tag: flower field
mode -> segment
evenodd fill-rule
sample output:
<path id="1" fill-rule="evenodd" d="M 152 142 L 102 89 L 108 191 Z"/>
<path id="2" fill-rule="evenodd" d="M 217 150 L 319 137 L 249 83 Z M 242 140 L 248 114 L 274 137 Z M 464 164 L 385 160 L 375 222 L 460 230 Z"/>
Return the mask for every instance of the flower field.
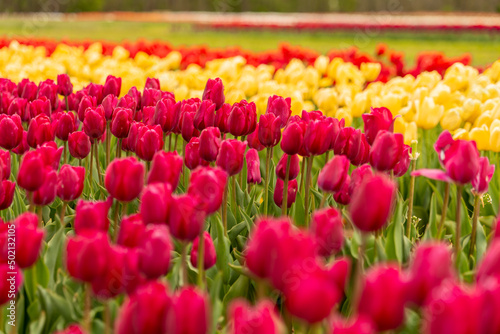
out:
<path id="1" fill-rule="evenodd" d="M 404 53 L 381 43 L 372 56 L 354 48 L 321 54 L 313 50 L 284 44 L 273 51 L 253 52 L 239 48 L 175 47 L 163 42 L 140 41 L 132 43 L 86 42 L 3 38 L 0 42 L 0 297 L 2 308 L 0 331 L 7 333 L 270 333 L 500 333 L 500 226 L 497 221 L 500 199 L 500 178 L 495 170 L 500 150 L 500 61 L 481 68 L 471 66 L 471 56 L 449 57 L 439 52 L 421 53 L 413 65 L 405 61 Z"/>

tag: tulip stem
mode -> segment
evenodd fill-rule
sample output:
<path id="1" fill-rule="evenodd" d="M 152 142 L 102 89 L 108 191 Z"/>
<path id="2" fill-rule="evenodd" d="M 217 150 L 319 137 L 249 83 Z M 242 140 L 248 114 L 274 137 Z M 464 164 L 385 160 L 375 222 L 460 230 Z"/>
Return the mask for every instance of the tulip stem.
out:
<path id="1" fill-rule="evenodd" d="M 182 241 L 181 246 L 181 279 L 182 277 L 181 283 L 182 281 L 181 286 L 187 286 L 189 282 L 188 281 L 187 261 L 187 250 L 188 246 L 187 242 Z"/>
<path id="2" fill-rule="evenodd" d="M 121 158 L 121 154 L 122 140 L 123 139 L 119 138 L 117 144 L 115 158 Z"/>
<path id="3" fill-rule="evenodd" d="M 91 320 L 90 316 L 91 308 L 91 287 L 90 283 L 85 283 L 84 288 L 84 311 L 83 326 L 87 333 L 91 333 Z"/>
<path id="4" fill-rule="evenodd" d="M 222 218 L 224 230 L 224 234 L 227 238 L 227 206 L 228 188 L 228 184 L 226 184 L 223 195 L 222 214 Z"/>
<path id="5" fill-rule="evenodd" d="M 234 217 L 236 218 L 238 214 L 237 194 L 236 187 L 236 175 L 234 175 L 231 177 L 232 189 L 232 202 L 231 204 L 233 208 L 234 213 Z"/>
<path id="6" fill-rule="evenodd" d="M 106 334 L 111 334 L 112 330 L 112 326 L 110 312 L 109 305 L 109 301 L 106 300 L 104 303 L 104 310 L 103 314 L 105 325 L 105 329 L 104 327 L 105 333 Z"/>
<path id="7" fill-rule="evenodd" d="M 102 177 L 100 169 L 100 165 L 98 152 L 98 148 L 99 144 L 97 142 L 95 145 L 95 156 L 97 169 L 98 177 L 98 181 L 101 185 L 102 187 L 104 184 L 103 180 L 102 182 Z"/>
<path id="8" fill-rule="evenodd" d="M 174 143 L 174 150 L 177 150 L 177 146 L 178 136 L 176 133 Z"/>
<path id="9" fill-rule="evenodd" d="M 108 120 L 106 123 L 107 130 L 106 128 L 106 139 L 105 143 L 106 147 L 106 166 L 108 166 L 110 162 L 110 144 L 111 138 L 110 127 L 110 123 Z"/>
<path id="10" fill-rule="evenodd" d="M 460 260 L 460 253 L 461 247 L 460 243 L 461 225 L 461 203 L 463 186 L 461 185 L 457 185 L 457 193 L 456 214 L 455 218 L 456 222 L 456 233 L 454 252 L 457 270 L 459 268 Z M 459 269 L 458 272 L 460 272 Z"/>
<path id="11" fill-rule="evenodd" d="M 440 222 L 437 235 L 437 239 L 440 240 L 441 238 L 442 228 L 443 230 L 445 219 L 446 221 L 446 216 L 448 207 L 449 199 L 450 187 L 450 183 L 445 183 L 445 189 L 443 201 L 443 207 L 442 209 Z"/>
<path id="12" fill-rule="evenodd" d="M 415 176 L 411 174 L 410 181 L 409 196 L 409 200 L 407 216 L 406 232 L 406 236 L 409 240 L 410 239 L 411 233 L 411 229 L 413 213 L 414 192 L 415 184 Z M 415 171 L 416 167 L 416 160 L 412 159 L 411 162 L 411 170 L 412 174 Z"/>
<path id="13" fill-rule="evenodd" d="M 90 182 L 91 192 L 93 195 L 93 161 L 94 151 L 93 146 L 94 144 L 92 142 L 91 147 L 90 154 L 90 161 L 89 176 Z"/>
<path id="14" fill-rule="evenodd" d="M 112 238 L 115 243 L 117 241 L 118 231 L 118 215 L 119 205 L 119 201 L 116 200 L 115 203 L 114 213 L 113 222 L 113 233 Z"/>
<path id="15" fill-rule="evenodd" d="M 64 141 L 63 156 L 63 164 L 66 164 L 67 162 L 67 141 Z"/>
<path id="16" fill-rule="evenodd" d="M 364 257 L 366 250 L 368 235 L 362 231 L 361 236 L 361 243 L 359 248 L 355 278 L 354 277 L 354 282 L 352 294 L 351 307 L 352 314 L 355 314 L 357 311 L 361 297 L 363 286 Z"/>
<path id="17" fill-rule="evenodd" d="M 182 168 L 182 175 L 184 188 L 187 189 L 186 179 L 186 175 L 187 171 L 186 165 L 187 164 L 183 163 Z M 187 141 L 183 140 L 182 152 L 182 155 L 185 159 L 186 146 L 186 142 Z"/>
<path id="18" fill-rule="evenodd" d="M 65 100 L 66 110 L 68 113 L 70 112 L 69 107 L 68 96 L 66 95 L 64 96 Z"/>
<path id="19" fill-rule="evenodd" d="M 266 161 L 266 172 L 264 190 L 264 214 L 267 215 L 268 213 L 268 189 L 269 185 L 270 171 L 269 172 L 270 167 L 270 163 L 272 151 L 272 150 L 271 146 L 267 148 Z"/>
<path id="20" fill-rule="evenodd" d="M 42 227 L 44 226 L 43 219 L 43 206 L 38 206 L 37 209 L 37 213 L 40 226 Z"/>
<path id="21" fill-rule="evenodd" d="M 319 208 L 320 208 L 320 209 L 324 207 L 325 204 L 329 194 L 327 192 L 323 192 L 322 200 L 321 200 Z"/>
<path id="22" fill-rule="evenodd" d="M 302 193 L 303 188 L 304 178 L 305 169 L 306 165 L 305 165 L 307 157 L 303 157 L 302 160 L 300 174 L 299 193 Z"/>
<path id="23" fill-rule="evenodd" d="M 286 216 L 287 215 L 288 203 L 288 190 L 289 176 L 291 161 L 291 155 L 287 155 L 287 160 L 285 173 L 285 177 L 283 189 L 282 206 L 282 214 Z"/>
<path id="24" fill-rule="evenodd" d="M 307 158 L 307 166 L 306 177 L 304 202 L 305 208 L 305 221 L 307 227 L 309 220 L 309 201 L 310 189 L 312 173 L 312 168 L 313 164 L 314 156 L 311 156 Z"/>
<path id="25" fill-rule="evenodd" d="M 198 253 L 197 262 L 198 272 L 197 283 L 198 287 L 202 290 L 204 289 L 205 276 L 204 265 L 204 251 L 205 253 L 204 244 L 204 229 L 201 229 L 199 236 L 198 245 Z M 225 240 L 221 240 L 222 243 Z"/>
<path id="26" fill-rule="evenodd" d="M 327 164 L 329 160 L 329 156 L 330 152 L 328 149 L 325 154 L 325 165 Z"/>
<path id="27" fill-rule="evenodd" d="M 29 203 L 29 210 L 30 212 L 34 212 L 35 210 L 35 205 L 33 200 L 33 196 L 34 196 L 33 192 L 29 191 L 28 190 L 27 195 Z"/>
<path id="28" fill-rule="evenodd" d="M 172 138 L 172 134 L 170 133 L 169 132 L 168 139 L 168 151 L 171 151 Z"/>
<path id="29" fill-rule="evenodd" d="M 67 203 L 68 202 L 64 201 L 63 202 L 60 215 L 60 221 L 63 228 L 65 225 L 64 221 L 65 213 L 67 205 Z"/>
<path id="30" fill-rule="evenodd" d="M 479 215 L 480 207 L 480 200 L 481 196 L 479 194 L 475 194 L 474 203 L 474 209 L 472 225 L 472 229 L 470 241 L 469 251 L 469 255 L 470 259 L 473 255 L 476 244 L 476 234 Z"/>

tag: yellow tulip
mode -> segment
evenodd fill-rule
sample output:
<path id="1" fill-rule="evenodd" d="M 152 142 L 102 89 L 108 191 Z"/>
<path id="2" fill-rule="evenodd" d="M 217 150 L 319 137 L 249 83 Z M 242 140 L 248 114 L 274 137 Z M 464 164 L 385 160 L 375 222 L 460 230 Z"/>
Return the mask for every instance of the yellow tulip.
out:
<path id="1" fill-rule="evenodd" d="M 477 145 L 478 150 L 489 150 L 490 148 L 490 135 L 487 125 L 482 125 L 484 126 L 473 128 L 469 133 L 470 139 L 475 141 Z"/>
<path id="2" fill-rule="evenodd" d="M 415 105 L 416 108 L 415 121 L 418 127 L 425 129 L 432 129 L 438 124 L 442 117 L 444 113 L 444 107 L 440 105 L 435 104 L 434 100 L 430 97 L 426 97 L 422 102 Z"/>
<path id="3" fill-rule="evenodd" d="M 462 122 L 462 120 L 460 114 L 460 109 L 458 108 L 454 108 L 446 111 L 445 112 L 440 122 L 442 128 L 451 132 L 459 128 Z"/>

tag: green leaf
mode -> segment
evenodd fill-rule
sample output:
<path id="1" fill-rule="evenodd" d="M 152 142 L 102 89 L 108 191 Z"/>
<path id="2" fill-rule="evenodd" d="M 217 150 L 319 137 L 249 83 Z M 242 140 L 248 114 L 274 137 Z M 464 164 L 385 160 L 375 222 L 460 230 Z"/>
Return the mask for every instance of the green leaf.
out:
<path id="1" fill-rule="evenodd" d="M 66 235 L 64 233 L 64 228 L 59 228 L 47 245 L 46 251 L 44 255 L 44 260 L 48 269 L 49 273 L 49 286 L 52 287 L 56 278 L 57 269 L 62 267 L 62 249 L 65 244 Z"/>
<path id="2" fill-rule="evenodd" d="M 236 239 L 236 237 L 242 233 L 247 227 L 248 226 L 248 222 L 246 220 L 236 225 L 228 231 L 228 235 L 231 242 L 232 245 Z M 243 212 L 241 209 L 240 207 L 240 211 Z"/>
<path id="3" fill-rule="evenodd" d="M 225 311 L 227 308 L 229 303 L 236 298 L 241 297 L 246 297 L 247 294 L 249 289 L 250 282 L 249 278 L 243 275 L 240 275 L 236 281 L 230 288 L 224 297 L 223 302 L 224 309 Z M 226 312 L 224 311 L 224 315 Z"/>
<path id="4" fill-rule="evenodd" d="M 439 221 L 436 208 L 437 206 L 437 199 L 435 194 L 434 192 L 431 198 L 431 203 L 429 217 L 429 221 L 426 227 L 426 229 L 424 235 L 422 239 L 425 240 L 432 240 L 437 238 L 438 228 L 438 221 Z"/>
<path id="5" fill-rule="evenodd" d="M 403 207 L 404 203 L 400 200 L 398 200 L 396 206 L 395 214 L 392 220 L 392 222 L 388 227 L 386 231 L 385 251 L 388 259 L 397 261 L 401 264 L 403 261 L 403 224 L 402 226 L 403 218 Z"/>
<path id="6" fill-rule="evenodd" d="M 217 255 L 216 264 L 219 271 L 222 271 L 223 275 L 223 281 L 224 283 L 228 282 L 230 275 L 230 270 L 228 264 L 230 261 L 231 256 L 229 252 L 230 241 L 224 236 L 224 232 L 222 223 L 220 220 L 216 219 L 217 239 L 214 241 Z"/>
<path id="7" fill-rule="evenodd" d="M 487 249 L 487 241 L 483 226 L 479 221 L 477 226 L 476 241 L 476 263 L 479 263 Z"/>
<path id="8" fill-rule="evenodd" d="M 293 206 L 294 208 L 294 220 L 297 226 L 305 226 L 305 209 L 304 200 L 301 193 L 299 191 L 296 196 L 296 200 Z"/>

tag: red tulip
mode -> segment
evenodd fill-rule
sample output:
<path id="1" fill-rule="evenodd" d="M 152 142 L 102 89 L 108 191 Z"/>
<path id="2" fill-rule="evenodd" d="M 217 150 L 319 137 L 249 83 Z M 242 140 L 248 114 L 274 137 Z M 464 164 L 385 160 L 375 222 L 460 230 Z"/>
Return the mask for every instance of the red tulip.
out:
<path id="1" fill-rule="evenodd" d="M 175 100 L 166 98 L 161 100 L 157 102 L 155 109 L 154 120 L 154 124 L 160 125 L 164 133 L 168 133 L 172 131 L 177 125 L 177 120 L 180 112 L 181 102 L 176 103 Z"/>
<path id="2" fill-rule="evenodd" d="M 45 166 L 51 168 L 49 169 L 57 170 L 59 169 L 59 165 L 62 153 L 63 153 L 63 147 L 58 148 L 56 143 L 52 141 L 53 142 L 47 142 L 41 145 L 37 150 L 40 154 Z"/>
<path id="3" fill-rule="evenodd" d="M 106 121 L 104 113 L 104 110 L 102 106 L 99 106 L 94 109 L 88 108 L 85 112 L 85 118 L 83 121 L 83 129 L 86 134 L 92 139 L 98 139 L 102 137 L 105 131 L 106 127 Z"/>
<path id="4" fill-rule="evenodd" d="M 146 88 L 143 90 L 141 102 L 141 107 L 154 106 L 156 106 L 157 102 L 162 99 L 162 93 L 161 91 L 157 89 Z"/>
<path id="5" fill-rule="evenodd" d="M 14 194 L 15 188 L 15 183 L 11 181 L 5 180 L 2 181 L 2 187 L 4 191 L 3 201 L 0 201 L 0 210 L 4 210 L 10 207 L 13 201 Z"/>
<path id="6" fill-rule="evenodd" d="M 495 169 L 495 165 L 490 165 L 487 157 L 479 157 L 479 170 L 475 177 L 472 181 L 472 185 L 475 192 L 479 194 L 483 194 L 483 193 L 487 192 L 489 183 L 493 176 Z"/>
<path id="7" fill-rule="evenodd" d="M 70 154 L 74 157 L 79 159 L 83 159 L 89 155 L 91 148 L 90 138 L 82 131 L 77 131 L 69 134 L 68 139 L 68 146 Z"/>
<path id="8" fill-rule="evenodd" d="M 20 268 L 27 268 L 33 266 L 39 257 L 44 235 L 45 234 L 44 230 L 38 228 L 38 218 L 36 214 L 27 212 L 18 216 L 14 222 L 15 228 L 15 245 L 16 252 L 15 261 Z"/>
<path id="9" fill-rule="evenodd" d="M 128 137 L 129 131 L 133 116 L 133 112 L 131 109 L 118 107 L 114 109 L 112 118 L 111 123 L 110 130 L 113 135 L 118 138 L 121 139 Z"/>
<path id="10" fill-rule="evenodd" d="M 0 172 L 0 180 L 8 180 L 11 174 L 11 160 L 10 153 L 11 152 L 7 151 L 0 150 Z"/>
<path id="11" fill-rule="evenodd" d="M 319 174 L 318 179 L 318 185 L 321 190 L 327 192 L 336 192 L 340 190 L 345 182 L 349 169 L 350 165 L 349 161 L 344 155 L 338 155 L 333 157 L 330 161 L 328 161 Z"/>
<path id="12" fill-rule="evenodd" d="M 220 207 L 222 203 L 224 190 L 227 182 L 227 174 L 219 168 L 201 167 L 191 173 L 188 190 L 188 194 L 199 199 L 199 202 L 203 205 L 203 209 L 206 213 L 208 215 L 215 213 Z"/>
<path id="13" fill-rule="evenodd" d="M 170 234 L 166 225 L 152 225 L 147 227 L 141 241 L 138 246 L 139 256 L 139 263 L 140 271 L 149 279 L 155 279 L 160 277 L 166 275 L 169 269 L 171 258 L 171 253 L 173 249 L 173 245 L 170 239 Z"/>
<path id="14" fill-rule="evenodd" d="M 365 178 L 365 177 L 369 178 L 374 175 L 370 165 L 366 164 L 364 164 L 354 169 L 351 174 L 351 179 L 348 188 L 348 192 L 351 197 L 355 191 L 360 185 Z"/>
<path id="15" fill-rule="evenodd" d="M 69 135 L 77 129 L 77 125 L 75 122 L 75 117 L 73 113 L 71 112 L 67 112 L 69 113 L 60 113 L 60 117 L 56 120 L 55 125 L 55 136 L 59 139 L 65 141 L 69 140 L 68 139 Z"/>
<path id="16" fill-rule="evenodd" d="M 27 141 L 27 131 L 23 131 L 22 139 L 20 143 L 16 148 L 12 149 L 12 152 L 16 153 L 14 154 L 22 155 L 27 152 L 30 148 Z"/>
<path id="17" fill-rule="evenodd" d="M 340 120 L 336 119 L 332 119 L 332 139 L 330 147 L 330 150 L 335 150 L 335 145 L 338 139 L 340 140 L 339 145 L 341 140 L 342 142 L 342 139 L 340 139 L 342 130 L 345 128 L 345 120 L 343 119 Z"/>
<path id="18" fill-rule="evenodd" d="M 71 82 L 70 77 L 66 74 L 59 74 L 57 77 L 57 82 L 58 94 L 68 97 L 73 91 L 73 86 Z"/>
<path id="19" fill-rule="evenodd" d="M 256 126 L 256 120 L 257 116 L 256 111 L 256 106 L 254 102 L 248 103 L 247 101 L 243 100 L 238 103 L 235 103 L 232 108 L 227 119 L 227 126 L 230 133 L 234 136 L 242 136 L 247 135 L 251 133 L 255 130 Z"/>
<path id="20" fill-rule="evenodd" d="M 18 146 L 21 142 L 23 138 L 23 128 L 22 124 L 21 119 L 17 114 L 10 116 L 4 114 L 0 114 L 0 133 L 2 134 L 0 137 L 0 147 L 1 147 L 7 150 L 11 150 Z"/>
<path id="21" fill-rule="evenodd" d="M 40 114 L 31 120 L 28 130 L 27 136 L 27 140 L 30 147 L 35 148 L 40 145 L 48 141 L 53 141 L 55 136 L 54 128 L 52 125 L 48 116 L 44 114 Z"/>
<path id="22" fill-rule="evenodd" d="M 62 166 L 58 176 L 57 187 L 57 194 L 59 198 L 64 201 L 72 201 L 76 199 L 81 196 L 84 187 L 85 173 L 85 167 L 75 167 L 66 164 Z"/>
<path id="23" fill-rule="evenodd" d="M 355 317 L 357 318 L 346 320 L 338 319 L 333 322 L 332 326 L 334 334 L 375 334 L 376 332 L 374 325 L 370 320 L 363 317 Z"/>
<path id="24" fill-rule="evenodd" d="M 221 78 L 216 78 L 214 79 L 210 79 L 208 80 L 203 93 L 202 98 L 203 101 L 207 100 L 211 100 L 216 105 L 216 109 L 219 109 L 223 105 L 225 100 L 224 91 L 224 87 Z"/>
<path id="25" fill-rule="evenodd" d="M 120 96 L 122 80 L 120 77 L 115 77 L 111 75 L 108 75 L 104 84 L 103 89 L 102 95 L 104 98 L 111 94 L 115 96 Z"/>
<path id="26" fill-rule="evenodd" d="M 200 233 L 203 228 L 206 214 L 202 209 L 198 198 L 188 194 L 189 195 L 174 196 L 170 209 L 169 220 L 170 231 L 175 238 L 185 241 L 193 241 Z"/>
<path id="27" fill-rule="evenodd" d="M 401 177 L 406 174 L 410 164 L 410 157 L 412 150 L 410 146 L 406 145 L 404 145 L 400 156 L 393 170 L 394 172 L 394 176 L 397 177 Z"/>
<path id="28" fill-rule="evenodd" d="M 227 172 L 229 176 L 237 175 L 241 170 L 243 166 L 243 162 L 246 146 L 246 142 L 242 142 L 237 140 L 231 139 L 226 140 L 222 141 L 220 148 L 218 157 L 216 163 L 217 165 Z"/>
<path id="29" fill-rule="evenodd" d="M 107 255 L 110 249 L 110 245 L 108 239 L 107 234 L 95 231 L 86 231 L 86 232 L 74 237 L 69 238 L 66 247 L 66 266 L 69 274 L 73 277 L 81 281 L 90 282 L 104 275 L 108 264 Z"/>
<path id="30" fill-rule="evenodd" d="M 351 183 L 351 178 L 347 175 L 345 180 L 340 190 L 339 190 L 333 194 L 333 197 L 336 202 L 342 205 L 346 205 L 350 204 L 351 199 L 351 195 L 349 193 L 349 187 Z"/>
<path id="31" fill-rule="evenodd" d="M 186 146 L 185 151 L 184 163 L 188 169 L 192 170 L 199 166 L 208 166 L 210 162 L 203 160 L 200 156 L 200 143 L 199 138 L 193 137 Z"/>
<path id="32" fill-rule="evenodd" d="M 150 78 L 149 76 L 146 80 L 145 84 L 145 88 L 154 89 L 160 90 L 160 83 L 159 79 L 155 78 Z"/>
<path id="33" fill-rule="evenodd" d="M 204 249 L 204 257 L 203 261 L 204 269 L 206 270 L 212 267 L 216 264 L 216 252 L 214 244 L 212 239 L 209 233 L 205 231 L 203 235 Z M 192 266 L 196 268 L 198 262 L 198 258 L 199 236 L 194 240 L 191 252 L 191 256 L 190 258 Z"/>
<path id="34" fill-rule="evenodd" d="M 291 156 L 290 165 L 289 172 L 288 170 L 289 176 L 289 180 L 291 180 L 296 179 L 300 171 L 300 160 L 297 154 Z M 286 178 L 286 168 L 288 156 L 285 152 L 285 154 L 283 154 L 278 163 L 276 167 L 276 173 L 277 177 L 283 180 Z"/>
<path id="35" fill-rule="evenodd" d="M 91 96 L 85 95 L 85 97 L 84 95 L 79 103 L 77 112 L 78 118 L 80 122 L 84 122 L 84 121 L 86 114 L 87 109 L 91 109 L 96 108 L 97 104 L 96 98 Z"/>
<path id="36" fill-rule="evenodd" d="M 186 287 L 177 292 L 174 298 L 173 307 L 173 314 L 170 315 L 167 320 L 167 324 L 165 333 L 180 334 L 206 334 L 209 330 L 211 319 L 211 315 L 209 299 L 205 293 L 200 291 L 193 287 Z M 196 319 L 196 321 L 192 321 L 192 319 Z"/>
<path id="37" fill-rule="evenodd" d="M 145 187 L 141 197 L 140 212 L 145 224 L 167 224 L 169 216 L 169 212 L 172 199 L 172 187 L 167 183 L 153 183 Z"/>
<path id="38" fill-rule="evenodd" d="M 384 131 L 393 132 L 394 122 L 395 118 L 393 118 L 392 114 L 389 109 L 383 107 L 378 108 L 371 108 L 371 114 L 363 114 L 362 117 L 364 124 L 364 132 L 369 143 L 371 145 L 374 143 L 375 139 L 380 131 Z"/>
<path id="39" fill-rule="evenodd" d="M 142 126 L 139 130 L 136 147 L 136 153 L 138 157 L 146 161 L 152 161 L 154 154 L 162 149 L 164 144 L 163 139 L 163 134 L 159 125 L 154 126 Z"/>
<path id="40" fill-rule="evenodd" d="M 183 161 L 182 157 L 177 154 L 177 152 L 170 152 L 158 151 L 154 156 L 152 162 L 150 171 L 148 175 L 148 184 L 159 183 L 169 183 L 172 189 L 176 189 L 180 178 L 180 174 L 182 169 Z"/>
<path id="41" fill-rule="evenodd" d="M 117 244 L 129 248 L 134 248 L 138 247 L 144 235 L 146 229 L 146 225 L 144 223 L 140 214 L 135 214 L 121 219 L 121 221 L 117 239 Z"/>
<path id="42" fill-rule="evenodd" d="M 476 147 L 476 143 L 474 142 L 462 140 L 456 140 L 450 148 L 450 157 L 445 166 L 448 176 L 455 182 L 461 184 L 467 184 L 474 180 L 480 169 L 479 153 Z"/>
<path id="43" fill-rule="evenodd" d="M 319 250 L 319 254 L 326 257 L 330 256 L 338 252 L 342 249 L 344 241 L 342 216 L 336 208 L 329 208 L 316 211 L 313 213 L 310 228 L 312 233 L 315 237 Z"/>
<path id="44" fill-rule="evenodd" d="M 118 103 L 118 97 L 112 94 L 108 94 L 103 100 L 101 105 L 103 107 L 106 120 L 108 121 L 112 120 L 113 115 L 116 107 Z"/>
<path id="45" fill-rule="evenodd" d="M 201 158 L 207 161 L 211 162 L 216 161 L 219 150 L 221 139 L 221 134 L 219 128 L 215 127 L 206 127 L 201 133 L 199 137 L 200 149 L 199 153 Z"/>
<path id="46" fill-rule="evenodd" d="M 379 131 L 377 136 L 374 141 L 370 153 L 370 163 L 377 171 L 388 171 L 393 169 L 401 158 L 402 152 L 403 152 L 404 140 L 403 135 L 399 133 L 394 134 L 386 131 Z"/>
<path id="47" fill-rule="evenodd" d="M 247 136 L 247 139 L 248 147 L 254 149 L 258 151 L 261 151 L 266 147 L 262 145 L 258 137 L 259 128 L 259 124 L 257 122 L 255 131 L 254 131 Z"/>
<path id="48" fill-rule="evenodd" d="M 34 204 L 40 206 L 48 205 L 53 202 L 56 196 L 57 192 L 57 172 L 54 170 L 47 169 L 45 175 L 44 182 L 41 187 L 34 191 L 32 199 Z"/>
<path id="49" fill-rule="evenodd" d="M 320 155 L 326 152 L 330 147 L 332 139 L 332 130 L 333 126 L 331 121 L 326 118 L 316 120 L 312 120 L 307 123 L 304 135 L 304 147 L 306 152 L 311 155 Z"/>
<path id="50" fill-rule="evenodd" d="M 185 112 L 181 112 L 179 119 L 178 125 L 181 131 L 182 138 L 187 142 L 189 142 L 193 137 L 197 137 L 199 136 L 199 132 L 194 126 L 194 120 L 195 112 L 193 111 L 191 112 L 187 111 Z"/>
<path id="51" fill-rule="evenodd" d="M 268 147 L 272 147 L 276 146 L 279 142 L 281 138 L 281 122 L 280 118 L 275 115 L 270 113 L 271 114 L 265 114 L 260 116 L 258 134 L 259 140 L 263 146 Z"/>
<path id="52" fill-rule="evenodd" d="M 274 191 L 273 198 L 275 203 L 278 207 L 282 207 L 283 199 L 284 185 L 284 181 L 277 177 L 276 181 L 276 185 Z M 296 195 L 298 190 L 298 184 L 296 179 L 292 180 L 290 180 L 288 184 L 287 199 L 287 208 L 290 208 L 292 206 L 296 199 Z"/>
<path id="53" fill-rule="evenodd" d="M 227 133 L 229 132 L 228 121 L 229 115 L 231 111 L 232 107 L 230 104 L 224 103 L 221 107 L 217 109 L 215 114 L 214 125 L 220 129 L 221 133 Z"/>
<path id="54" fill-rule="evenodd" d="M 144 185 L 144 165 L 138 161 L 134 157 L 117 159 L 111 162 L 106 171 L 105 178 L 105 186 L 112 197 L 122 202 L 128 202 L 138 197 L 141 192 Z"/>
<path id="55" fill-rule="evenodd" d="M 89 231 L 93 231 L 108 232 L 109 224 L 108 214 L 112 204 L 111 197 L 107 200 L 94 202 L 82 200 L 78 201 L 75 211 L 75 215 L 74 228 L 77 235 L 83 234 Z"/>
<path id="56" fill-rule="evenodd" d="M 259 156 L 257 150 L 256 150 L 252 148 L 248 150 L 246 154 L 247 174 L 247 183 L 252 184 L 257 184 L 261 182 L 260 161 Z"/>
<path id="57" fill-rule="evenodd" d="M 15 98 L 10 104 L 7 111 L 7 114 L 11 116 L 16 114 L 16 115 L 20 116 L 22 121 L 28 122 L 31 119 L 28 106 L 28 102 L 26 99 L 20 98 Z"/>
<path id="58" fill-rule="evenodd" d="M 335 138 L 332 139 L 331 147 L 334 151 L 335 155 L 346 155 L 349 147 L 349 142 L 351 137 L 354 133 L 356 131 L 354 128 L 350 127 L 343 127 Z M 357 129 L 358 135 L 359 136 L 361 136 L 361 131 Z M 358 141 L 358 146 L 361 141 L 359 139 Z M 358 149 L 359 151 L 359 146 Z"/>
<path id="59" fill-rule="evenodd" d="M 201 131 L 206 128 L 214 126 L 215 116 L 215 111 L 216 107 L 215 103 L 209 100 L 204 100 L 200 105 L 194 116 L 193 120 L 195 128 Z"/>
<path id="60" fill-rule="evenodd" d="M 19 169 L 17 179 L 17 183 L 19 186 L 27 191 L 34 191 L 40 188 L 44 184 L 46 172 L 44 166 L 44 162 L 39 151 L 28 151 L 23 157 Z"/>
<path id="61" fill-rule="evenodd" d="M 283 326 L 280 321 L 275 309 L 273 303 L 267 300 L 259 301 L 255 306 L 251 306 L 245 299 L 237 299 L 230 304 L 228 313 L 229 323 L 229 334 L 259 334 L 263 333 L 270 334 L 280 334 Z"/>
<path id="62" fill-rule="evenodd" d="M 354 130 L 351 134 L 346 143 L 344 150 L 345 154 L 353 165 L 358 166 L 368 162 L 369 161 L 370 147 L 368 143 L 364 134 L 359 130 Z"/>
<path id="63" fill-rule="evenodd" d="M 291 114 L 291 97 L 285 98 L 274 95 L 269 97 L 267 106 L 266 110 L 266 114 L 273 114 L 281 120 L 281 128 L 285 127 Z"/>
<path id="64" fill-rule="evenodd" d="M 301 120 L 299 116 L 292 116 L 290 120 L 287 125 L 283 131 L 281 144 L 280 147 L 286 154 L 290 155 L 294 155 L 299 153 L 303 144 L 305 131 L 306 131 L 306 123 Z"/>

